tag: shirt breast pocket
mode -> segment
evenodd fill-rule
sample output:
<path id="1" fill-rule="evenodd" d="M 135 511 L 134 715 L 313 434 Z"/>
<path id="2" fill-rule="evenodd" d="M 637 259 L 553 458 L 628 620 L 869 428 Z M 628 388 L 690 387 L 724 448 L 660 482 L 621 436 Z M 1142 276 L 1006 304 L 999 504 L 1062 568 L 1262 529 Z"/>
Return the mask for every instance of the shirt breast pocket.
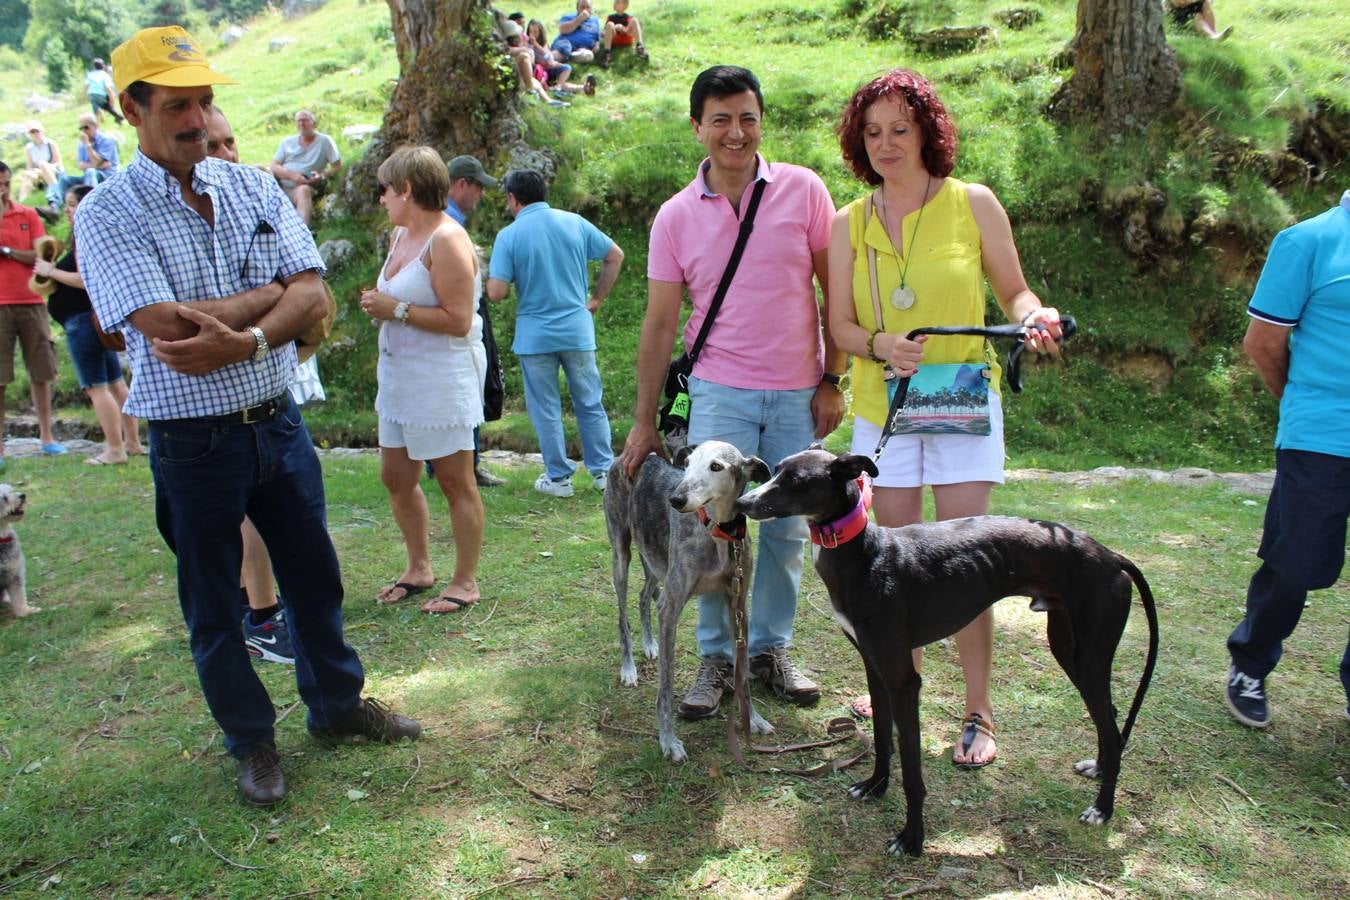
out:
<path id="1" fill-rule="evenodd" d="M 244 286 L 249 289 L 262 286 L 274 280 L 278 276 L 280 265 L 280 240 L 275 228 L 269 222 L 261 221 L 247 242 L 240 272 L 240 279 Z"/>

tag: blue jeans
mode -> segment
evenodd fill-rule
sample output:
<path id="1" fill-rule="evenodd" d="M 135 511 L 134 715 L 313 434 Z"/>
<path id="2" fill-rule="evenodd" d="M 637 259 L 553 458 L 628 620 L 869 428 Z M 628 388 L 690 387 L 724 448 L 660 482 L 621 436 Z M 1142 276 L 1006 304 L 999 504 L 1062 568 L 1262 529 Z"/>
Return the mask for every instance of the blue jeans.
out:
<path id="1" fill-rule="evenodd" d="M 1282 655 L 1282 641 L 1293 633 L 1301 616 L 1309 590 L 1327 588 L 1336 582 L 1344 563 L 1347 522 L 1350 517 L 1350 458 L 1299 450 L 1278 450 L 1276 477 L 1266 509 L 1263 534 L 1258 553 L 1263 562 L 1249 583 L 1245 616 L 1226 642 L 1234 665 L 1249 677 L 1264 678 L 1276 667 Z M 1350 706 L 1350 644 L 1348 640 L 1340 665 L 1341 680 Z"/>
<path id="2" fill-rule="evenodd" d="M 286 391 L 283 408 L 274 420 L 252 424 L 224 424 L 206 419 L 159 420 L 149 422 L 151 468 L 155 483 L 157 528 L 177 558 L 178 591 L 194 661 L 208 706 L 224 733 L 226 750 L 238 759 L 248 755 L 262 742 L 274 742 L 275 709 L 249 658 L 242 641 L 238 586 L 242 554 L 240 527 L 246 513 L 266 543 L 281 594 L 287 599 L 287 621 L 295 652 L 295 673 L 300 696 L 308 708 L 309 728 L 325 728 L 356 707 L 364 681 L 362 665 L 355 651 L 344 642 L 341 606 L 343 593 L 337 557 L 327 530 L 323 479 L 318 459 L 300 413 Z"/>
<path id="3" fill-rule="evenodd" d="M 64 200 L 66 193 L 73 187 L 82 184 L 94 187 L 111 176 L 114 172 L 90 168 L 85 170 L 81 173 L 73 175 L 62 175 L 59 179 L 54 191 L 57 200 L 52 199 L 53 190 L 49 189 L 48 196 L 49 201 L 59 206 Z"/>
<path id="4" fill-rule="evenodd" d="M 722 440 L 735 446 L 742 454 L 759 456 L 772 470 L 783 458 L 806 448 L 814 441 L 815 425 L 810 405 L 816 388 L 793 390 L 756 390 L 731 388 L 691 376 L 689 390 L 692 407 L 688 437 L 690 445 L 709 440 Z M 748 624 L 748 653 L 753 656 L 790 643 L 803 565 L 803 549 L 809 533 L 804 519 L 797 517 L 760 522 Z M 731 628 L 724 593 L 714 592 L 699 597 L 699 619 L 696 632 L 702 655 L 733 659 L 734 649 Z"/>
<path id="5" fill-rule="evenodd" d="M 80 385 L 83 389 L 110 385 L 123 379 L 123 373 L 117 353 L 106 348 L 101 344 L 93 327 L 91 312 L 81 312 L 71 316 L 62 324 L 73 366 Z"/>
<path id="6" fill-rule="evenodd" d="M 569 479 L 576 469 L 567 458 L 562 419 L 561 396 L 558 372 L 560 367 L 565 374 L 582 443 L 584 465 L 592 475 L 606 474 L 614 461 L 610 424 L 602 403 L 603 391 L 594 351 L 577 351 L 520 355 L 528 414 L 537 436 L 547 475 L 553 481 Z"/>

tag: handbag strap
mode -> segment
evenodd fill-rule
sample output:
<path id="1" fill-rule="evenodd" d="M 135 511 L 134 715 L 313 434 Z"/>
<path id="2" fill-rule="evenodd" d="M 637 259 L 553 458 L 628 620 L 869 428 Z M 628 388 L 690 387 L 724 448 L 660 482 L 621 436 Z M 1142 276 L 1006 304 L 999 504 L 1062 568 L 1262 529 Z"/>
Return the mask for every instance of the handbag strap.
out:
<path id="1" fill-rule="evenodd" d="M 870 221 L 875 193 L 868 196 L 863 208 L 863 242 L 867 247 L 868 264 L 871 298 L 873 307 L 875 330 L 884 332 L 884 320 L 879 295 L 876 254 L 876 249 L 866 242 L 866 231 Z"/>
<path id="2" fill-rule="evenodd" d="M 738 237 L 719 284 L 692 348 L 687 352 L 691 364 L 695 362 L 706 340 L 716 316 L 722 305 L 740 261 L 749 238 L 759 203 L 767 182 L 763 179 L 759 179 L 754 186 L 747 209 L 740 223 Z"/>

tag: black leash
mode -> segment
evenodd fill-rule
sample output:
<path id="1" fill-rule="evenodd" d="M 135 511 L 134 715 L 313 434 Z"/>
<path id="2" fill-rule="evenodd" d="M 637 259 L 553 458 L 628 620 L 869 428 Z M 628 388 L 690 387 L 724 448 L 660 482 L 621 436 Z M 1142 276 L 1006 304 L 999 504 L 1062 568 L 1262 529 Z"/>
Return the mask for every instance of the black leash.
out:
<path id="1" fill-rule="evenodd" d="M 1037 323 L 1031 326 L 1017 325 L 981 326 L 938 326 L 918 328 L 911 331 L 905 336 L 909 341 L 920 335 L 970 335 L 996 339 L 1011 339 L 1015 341 L 1007 356 L 1007 379 L 1010 389 L 1015 393 L 1021 393 L 1021 362 L 1026 346 L 1025 341 L 1028 329 L 1033 327 L 1040 331 L 1049 331 L 1043 324 Z M 888 440 L 893 435 L 896 419 L 906 400 L 910 377 L 906 376 L 899 380 L 874 455 L 874 460 L 879 459 Z M 1064 315 L 1059 319 L 1062 332 L 1059 342 L 1065 343 L 1077 333 L 1076 321 L 1072 316 Z"/>

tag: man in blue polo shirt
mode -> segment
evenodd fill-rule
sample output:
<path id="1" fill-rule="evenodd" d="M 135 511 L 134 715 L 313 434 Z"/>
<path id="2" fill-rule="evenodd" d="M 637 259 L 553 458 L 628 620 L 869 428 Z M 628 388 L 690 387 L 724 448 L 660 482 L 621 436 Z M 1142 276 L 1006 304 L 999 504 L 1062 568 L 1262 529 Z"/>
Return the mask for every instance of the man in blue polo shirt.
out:
<path id="1" fill-rule="evenodd" d="M 594 14 L 592 0 L 577 0 L 576 12 L 562 15 L 559 21 L 559 33 L 550 47 L 559 54 L 563 62 L 587 63 L 593 60 L 596 46 L 600 43 L 602 32 L 600 21 Z"/>
<path id="2" fill-rule="evenodd" d="M 1232 716 L 1247 727 L 1265 728 L 1270 720 L 1264 681 L 1282 656 L 1282 641 L 1292 633 L 1304 608 L 1307 591 L 1332 586 L 1342 570 L 1350 505 L 1350 398 L 1344 374 L 1345 347 L 1350 344 L 1350 194 L 1347 190 L 1338 206 L 1285 230 L 1276 236 L 1247 311 L 1252 320 L 1243 343 L 1268 389 L 1279 401 L 1276 478 L 1266 509 L 1263 535 L 1258 554 L 1262 561 L 1248 588 L 1246 615 L 1227 640 L 1231 659 L 1225 699 Z M 1350 642 L 1339 665 L 1347 700 L 1346 715 L 1350 719 Z"/>
<path id="3" fill-rule="evenodd" d="M 573 213 L 550 208 L 546 201 L 546 181 L 537 170 L 517 170 L 503 178 L 508 210 L 516 220 L 497 235 L 491 256 L 487 293 L 494 302 L 505 298 L 513 281 L 519 298 L 513 350 L 521 361 L 528 413 L 538 438 L 546 470 L 535 483 L 535 490 L 552 496 L 571 497 L 574 466 L 567 458 L 562 423 L 558 369 L 564 370 L 581 436 L 584 462 L 597 489 L 603 491 L 613 458 L 610 425 L 602 403 L 603 392 L 595 357 L 594 316 L 617 279 L 624 254 L 619 246 L 588 221 Z M 588 290 L 588 264 L 591 259 L 603 261 L 593 292 Z"/>

